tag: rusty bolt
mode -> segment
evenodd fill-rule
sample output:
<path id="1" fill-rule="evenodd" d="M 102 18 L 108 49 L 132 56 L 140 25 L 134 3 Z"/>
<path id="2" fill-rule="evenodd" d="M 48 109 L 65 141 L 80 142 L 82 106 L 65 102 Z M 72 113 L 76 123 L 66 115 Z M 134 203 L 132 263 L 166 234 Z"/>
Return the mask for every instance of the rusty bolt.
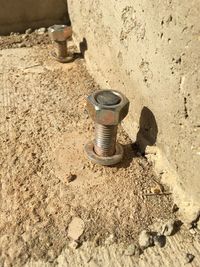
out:
<path id="1" fill-rule="evenodd" d="M 72 34 L 72 30 L 71 26 L 63 25 L 54 25 L 48 28 L 48 33 L 50 38 L 55 45 L 55 52 L 52 52 L 52 56 L 58 61 L 62 63 L 70 62 L 73 61 L 73 55 L 71 55 L 68 53 L 67 42 L 70 37 L 71 39 Z"/>
<path id="2" fill-rule="evenodd" d="M 96 163 L 103 165 L 113 165 L 117 163 L 122 160 L 123 154 L 123 149 L 121 145 L 116 142 L 118 124 L 125 118 L 128 113 L 129 107 L 129 102 L 127 98 L 122 94 L 117 91 L 113 90 L 101 90 L 94 93 L 87 98 L 87 109 L 91 117 L 95 123 L 95 140 L 85 145 L 85 150 L 90 160 Z"/>

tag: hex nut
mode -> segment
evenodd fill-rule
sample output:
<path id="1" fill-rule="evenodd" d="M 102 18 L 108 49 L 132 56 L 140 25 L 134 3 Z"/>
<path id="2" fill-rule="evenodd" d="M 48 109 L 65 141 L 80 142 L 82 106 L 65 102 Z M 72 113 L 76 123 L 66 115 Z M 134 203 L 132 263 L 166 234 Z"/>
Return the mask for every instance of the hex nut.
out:
<path id="1" fill-rule="evenodd" d="M 54 25 L 48 28 L 48 32 L 50 39 L 54 42 L 61 42 L 65 41 L 72 36 L 72 28 L 71 26 L 63 25 Z"/>
<path id="2" fill-rule="evenodd" d="M 128 113 L 129 107 L 129 101 L 123 94 L 118 92 L 119 91 L 112 90 L 100 90 L 87 97 L 87 108 L 91 117 L 96 123 L 104 125 L 117 125 L 125 118 Z M 111 92 L 121 98 L 121 100 L 118 104 L 114 105 L 107 105 L 99 104 L 96 99 L 97 99 L 98 94 L 102 93 L 104 91 L 104 92 L 108 91 Z"/>

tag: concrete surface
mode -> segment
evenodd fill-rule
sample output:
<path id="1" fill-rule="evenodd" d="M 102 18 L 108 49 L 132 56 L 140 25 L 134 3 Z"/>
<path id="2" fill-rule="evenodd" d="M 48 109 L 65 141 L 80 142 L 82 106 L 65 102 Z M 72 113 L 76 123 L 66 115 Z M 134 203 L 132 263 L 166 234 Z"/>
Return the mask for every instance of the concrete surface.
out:
<path id="1" fill-rule="evenodd" d="M 86 50 L 85 56 L 89 70 L 101 86 L 121 90 L 131 101 L 130 113 L 125 122 L 124 126 L 133 141 L 137 140 L 143 150 L 149 145 L 157 145 L 163 160 L 162 168 L 167 166 L 171 169 L 167 180 L 177 193 L 177 200 L 182 210 L 187 210 L 187 219 L 192 221 L 199 215 L 200 179 L 198 170 L 200 162 L 200 142 L 199 138 L 200 126 L 200 104 L 199 83 L 200 43 L 199 22 L 200 2 L 196 0 L 189 1 L 185 0 L 173 0 L 160 1 L 138 0 L 134 1 L 128 0 L 122 1 L 88 0 L 90 1 L 68 0 L 69 12 L 74 32 L 74 38 L 78 44 L 82 41 L 82 48 Z"/>
<path id="2" fill-rule="evenodd" d="M 10 0 L 1 0 L 0 17 L 0 34 L 8 34 L 11 32 L 22 32 L 29 28 L 33 28 L 33 29 L 41 27 L 47 27 L 53 24 L 58 23 L 64 23 L 68 22 L 67 13 L 67 5 L 65 0 L 34 0 L 36 1 L 28 0 L 22 0 L 18 1 Z"/>
<path id="3" fill-rule="evenodd" d="M 76 250 L 73 250 L 68 247 L 65 248 L 57 259 L 55 266 L 58 267 L 84 266 L 93 267 L 123 267 L 121 266 L 130 267 L 149 267 L 153 266 L 158 267 L 170 267 L 174 266 L 178 267 L 182 267 L 186 266 L 195 267 L 199 266 L 200 257 L 199 252 L 200 247 L 199 242 L 197 238 L 191 243 L 185 240 L 183 234 L 179 234 L 168 238 L 166 246 L 164 248 L 156 247 L 148 248 L 139 258 L 136 256 L 128 256 L 124 255 L 125 247 L 123 244 L 113 244 L 109 246 L 101 247 L 95 247 L 94 244 L 89 243 L 85 242 L 83 246 Z M 36 262 L 32 260 L 25 265 L 27 267 L 50 267 L 53 265 L 50 263 L 45 263 L 41 261 Z M 189 253 L 195 256 L 194 260 L 190 264 L 186 264 L 186 253 Z"/>

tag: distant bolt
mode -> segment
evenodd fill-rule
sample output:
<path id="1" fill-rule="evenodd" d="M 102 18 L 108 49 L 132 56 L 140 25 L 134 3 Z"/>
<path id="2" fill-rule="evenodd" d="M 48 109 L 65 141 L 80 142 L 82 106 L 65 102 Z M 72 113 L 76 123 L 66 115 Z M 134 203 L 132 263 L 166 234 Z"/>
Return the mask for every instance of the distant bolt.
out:
<path id="1" fill-rule="evenodd" d="M 128 113 L 129 106 L 129 102 L 127 98 L 122 94 L 116 91 L 112 90 L 102 90 L 96 92 L 88 97 L 87 102 L 87 107 L 90 114 L 95 123 L 95 138 L 94 142 L 89 142 L 85 147 L 86 152 L 89 158 L 94 162 L 103 165 L 113 165 L 117 163 L 122 160 L 123 154 L 123 149 L 121 145 L 116 142 L 117 134 L 117 128 L 119 123 L 125 118 Z"/>
<path id="2" fill-rule="evenodd" d="M 48 30 L 49 37 L 50 37 L 52 41 L 56 46 L 55 52 L 52 53 L 52 56 L 58 61 L 64 63 L 69 62 L 73 60 L 73 55 L 70 55 L 68 52 L 67 42 L 68 40 L 72 35 L 72 30 L 71 26 L 63 25 L 54 25 L 48 28 Z"/>
<path id="3" fill-rule="evenodd" d="M 56 41 L 55 44 L 56 42 L 58 54 L 56 55 L 60 58 L 64 58 L 67 57 L 68 53 L 67 49 L 67 45 L 66 41 Z"/>

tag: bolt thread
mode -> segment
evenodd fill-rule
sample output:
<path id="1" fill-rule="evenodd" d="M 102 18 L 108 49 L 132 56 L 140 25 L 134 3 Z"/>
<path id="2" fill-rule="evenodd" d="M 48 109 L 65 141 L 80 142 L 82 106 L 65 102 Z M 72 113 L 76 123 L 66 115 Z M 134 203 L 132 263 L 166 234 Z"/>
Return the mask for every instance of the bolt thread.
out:
<path id="1" fill-rule="evenodd" d="M 63 58 L 67 57 L 68 52 L 67 49 L 67 42 L 65 41 L 58 41 L 60 42 L 56 42 L 56 53 L 58 57 Z"/>
<path id="2" fill-rule="evenodd" d="M 97 155 L 102 156 L 111 156 L 115 154 L 116 144 L 117 130 L 117 126 L 115 125 L 111 125 L 107 126 L 96 123 L 95 126 L 95 135 L 94 150 Z"/>

